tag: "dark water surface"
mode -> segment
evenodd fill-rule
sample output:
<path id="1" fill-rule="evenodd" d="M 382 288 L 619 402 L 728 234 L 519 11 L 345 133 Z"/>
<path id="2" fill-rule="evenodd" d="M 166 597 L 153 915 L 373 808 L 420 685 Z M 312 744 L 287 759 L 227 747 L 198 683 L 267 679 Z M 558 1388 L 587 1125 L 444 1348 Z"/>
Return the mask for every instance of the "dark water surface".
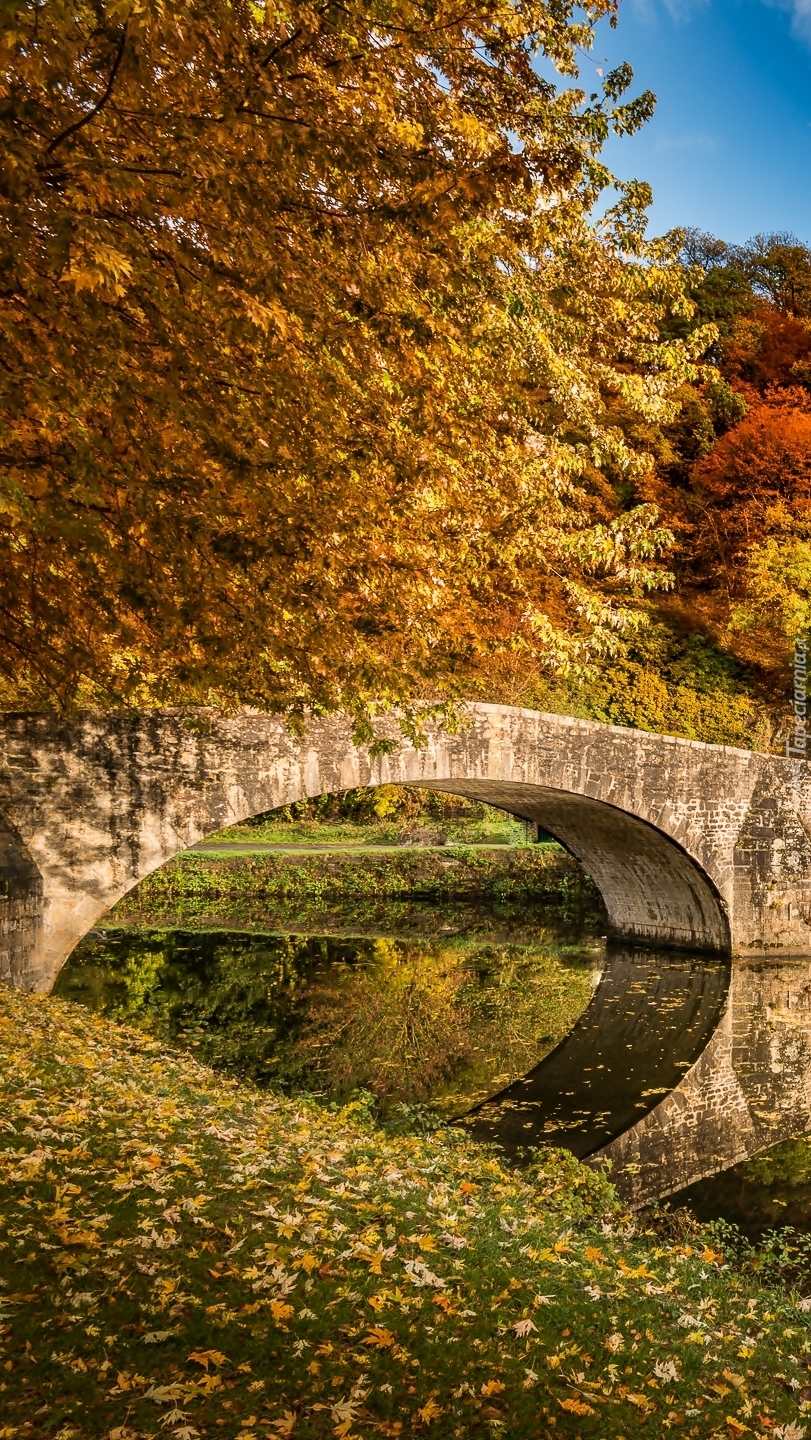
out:
<path id="1" fill-rule="evenodd" d="M 701 1221 L 723 1220 L 737 1226 L 754 1240 L 767 1231 L 788 1227 L 811 1233 L 811 1137 L 801 1137 L 774 1146 L 751 1159 L 689 1186 L 669 1197 L 665 1205 L 671 1209 L 686 1207 Z"/>
<path id="2" fill-rule="evenodd" d="M 754 1239 L 767 1230 L 783 1227 L 811 1230 L 811 1146 L 807 1140 L 800 1139 L 776 1146 L 757 1157 L 683 1189 L 670 1197 L 666 1203 L 671 1208 L 687 1207 L 700 1221 L 711 1221 L 721 1219 L 735 1224 Z"/>

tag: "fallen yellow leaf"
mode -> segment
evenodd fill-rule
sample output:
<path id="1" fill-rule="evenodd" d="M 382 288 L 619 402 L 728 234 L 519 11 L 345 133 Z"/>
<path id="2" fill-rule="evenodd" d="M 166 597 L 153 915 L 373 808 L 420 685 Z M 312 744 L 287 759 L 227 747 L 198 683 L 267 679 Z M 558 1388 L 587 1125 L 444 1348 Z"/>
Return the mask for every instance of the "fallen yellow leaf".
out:
<path id="1" fill-rule="evenodd" d="M 745 1387 L 746 1381 L 744 1377 L 732 1372 L 725 1368 L 722 1373 L 724 1379 L 737 1389 Z"/>
<path id="2" fill-rule="evenodd" d="M 202 1366 L 207 1371 L 210 1364 L 219 1367 L 227 1363 L 227 1357 L 221 1352 L 213 1349 L 204 1351 L 200 1350 L 194 1351 L 188 1357 L 188 1362 L 193 1362 Z"/>
<path id="3" fill-rule="evenodd" d="M 391 1331 L 384 1327 L 380 1326 L 376 1326 L 371 1328 L 368 1334 L 364 1339 L 363 1343 L 381 1348 L 381 1349 L 390 1348 L 395 1344 L 395 1337 Z"/>
<path id="4" fill-rule="evenodd" d="M 581 1400 L 573 1397 L 559 1403 L 562 1409 L 579 1416 L 583 1416 L 595 1413 L 594 1408 Z"/>
<path id="5" fill-rule="evenodd" d="M 427 1401 L 426 1405 L 419 1409 L 417 1413 L 424 1423 L 430 1423 L 443 1413 L 441 1408 L 432 1397 Z"/>

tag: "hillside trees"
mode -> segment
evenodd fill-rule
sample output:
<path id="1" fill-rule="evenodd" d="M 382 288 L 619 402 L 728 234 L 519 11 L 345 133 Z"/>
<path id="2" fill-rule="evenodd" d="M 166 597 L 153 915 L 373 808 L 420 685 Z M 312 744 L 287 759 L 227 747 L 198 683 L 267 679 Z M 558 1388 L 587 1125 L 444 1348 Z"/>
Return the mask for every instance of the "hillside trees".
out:
<path id="1" fill-rule="evenodd" d="M 712 324 L 715 333 L 706 356 L 715 366 L 679 387 L 677 413 L 661 422 L 632 413 L 619 395 L 609 401 L 612 416 L 630 445 L 655 457 L 654 467 L 614 484 L 618 507 L 654 502 L 675 539 L 668 556 L 674 575 L 673 588 L 640 604 L 648 624 L 631 634 L 618 653 L 593 665 L 587 679 L 559 682 L 516 665 L 501 667 L 500 688 L 516 702 L 720 743 L 778 745 L 789 719 L 789 659 L 795 636 L 811 629 L 811 248 L 786 235 L 757 236 L 745 246 L 732 246 L 714 237 L 689 230 L 680 237 L 687 292 L 696 309 L 689 319 L 673 313 L 664 320 L 663 335 L 686 336 L 695 325 Z"/>
<path id="2" fill-rule="evenodd" d="M 811 250 L 788 235 L 757 236 L 744 247 L 718 246 L 719 259 L 694 292 L 701 313 L 721 317 L 716 361 L 741 403 L 743 411 L 731 426 L 719 427 L 691 469 L 686 505 L 689 522 L 689 560 L 686 578 L 704 589 L 725 593 L 731 627 L 781 639 L 784 646 L 811 622 L 811 287 Z"/>
<path id="3" fill-rule="evenodd" d="M 625 184 L 597 227 L 587 217 L 610 178 L 598 159 L 606 135 L 634 130 L 651 111 L 649 94 L 628 102 L 629 67 L 609 74 L 599 97 L 578 88 L 576 54 L 616 1 L 478 0 L 463 13 L 449 0 L 333 4 L 120 0 L 7 0 L 0 13 L 0 666 L 7 704 L 247 702 L 289 712 L 346 707 L 362 722 L 372 706 L 454 694 L 472 657 L 519 649 L 544 668 L 608 646 L 627 615 L 626 598 L 657 581 L 656 556 L 665 541 L 650 506 L 616 508 L 613 486 L 635 484 L 650 468 L 644 445 L 615 422 L 612 405 L 653 426 L 674 418 L 674 395 L 709 337 L 660 332 L 666 317 L 690 314 L 673 245 L 643 240 L 644 185 Z M 569 82 L 557 90 L 546 77 L 553 64 Z"/>
<path id="4" fill-rule="evenodd" d="M 762 720 L 770 709 L 776 737 L 787 722 L 788 658 L 795 636 L 811 627 L 811 249 L 790 235 L 760 235 L 744 246 L 731 247 L 711 237 L 689 234 L 683 251 L 698 319 L 715 323 L 718 335 L 710 352 L 720 378 L 684 388 L 682 413 L 660 447 L 659 479 L 649 490 L 678 538 L 673 560 L 676 577 L 673 609 L 682 630 L 691 623 L 728 653 L 754 667 L 758 708 Z"/>

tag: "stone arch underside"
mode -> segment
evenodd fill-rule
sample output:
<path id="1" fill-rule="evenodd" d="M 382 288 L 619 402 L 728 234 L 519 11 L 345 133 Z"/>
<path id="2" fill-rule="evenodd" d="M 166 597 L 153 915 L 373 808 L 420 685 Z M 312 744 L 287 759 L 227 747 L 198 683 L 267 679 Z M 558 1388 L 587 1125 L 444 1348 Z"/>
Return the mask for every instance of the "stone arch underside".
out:
<path id="1" fill-rule="evenodd" d="M 708 877 L 674 841 L 644 821 L 602 801 L 532 784 L 469 778 L 451 773 L 438 779 L 420 778 L 420 787 L 487 803 L 548 830 L 578 861 L 596 885 L 604 901 L 612 938 L 643 944 L 728 954 L 730 946 L 729 924 L 720 897 Z M 398 783 L 389 776 L 370 779 L 370 785 Z M 295 799 L 314 798 L 315 793 L 309 788 Z"/>
<path id="2" fill-rule="evenodd" d="M 425 783 L 424 788 L 447 791 L 488 803 L 546 828 L 580 863 L 602 893 L 613 937 L 643 944 L 726 953 L 730 947 L 730 930 L 723 904 L 710 880 L 678 844 L 651 825 L 607 803 L 586 796 L 508 782 L 468 781 L 450 777 L 446 781 Z"/>

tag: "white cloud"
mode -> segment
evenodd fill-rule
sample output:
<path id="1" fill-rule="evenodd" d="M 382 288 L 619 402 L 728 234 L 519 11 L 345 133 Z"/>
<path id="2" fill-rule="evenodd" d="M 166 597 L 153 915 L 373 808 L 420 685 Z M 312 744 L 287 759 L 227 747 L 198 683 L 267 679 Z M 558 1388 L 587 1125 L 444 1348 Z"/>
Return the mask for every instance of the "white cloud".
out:
<path id="1" fill-rule="evenodd" d="M 795 35 L 811 43 L 811 0 L 764 0 L 765 3 L 788 12 L 792 18 L 792 29 Z"/>
<path id="2" fill-rule="evenodd" d="M 712 3 L 722 6 L 728 0 L 627 0 L 637 17 L 649 23 L 654 23 L 657 17 L 664 12 L 675 22 L 687 22 L 700 10 Z M 761 0 L 764 4 L 783 11 L 791 16 L 792 30 L 796 37 L 811 44 L 811 0 Z"/>
<path id="3" fill-rule="evenodd" d="M 675 21 L 687 21 L 699 10 L 705 7 L 709 0 L 631 0 L 631 4 L 638 17 L 650 22 L 654 21 L 657 14 L 663 10 Z"/>
<path id="4" fill-rule="evenodd" d="M 718 153 L 719 147 L 719 138 L 711 133 L 701 132 L 688 132 L 680 135 L 662 136 L 656 142 L 655 148 L 658 152 L 675 151 L 691 151 L 713 155 Z"/>
<path id="5" fill-rule="evenodd" d="M 793 19 L 793 27 L 797 33 L 806 39 L 811 40 L 811 0 L 795 0 L 792 7 Z"/>
<path id="6" fill-rule="evenodd" d="M 702 8 L 707 4 L 709 0 L 663 0 L 664 6 L 674 20 L 687 20 L 698 10 Z"/>

